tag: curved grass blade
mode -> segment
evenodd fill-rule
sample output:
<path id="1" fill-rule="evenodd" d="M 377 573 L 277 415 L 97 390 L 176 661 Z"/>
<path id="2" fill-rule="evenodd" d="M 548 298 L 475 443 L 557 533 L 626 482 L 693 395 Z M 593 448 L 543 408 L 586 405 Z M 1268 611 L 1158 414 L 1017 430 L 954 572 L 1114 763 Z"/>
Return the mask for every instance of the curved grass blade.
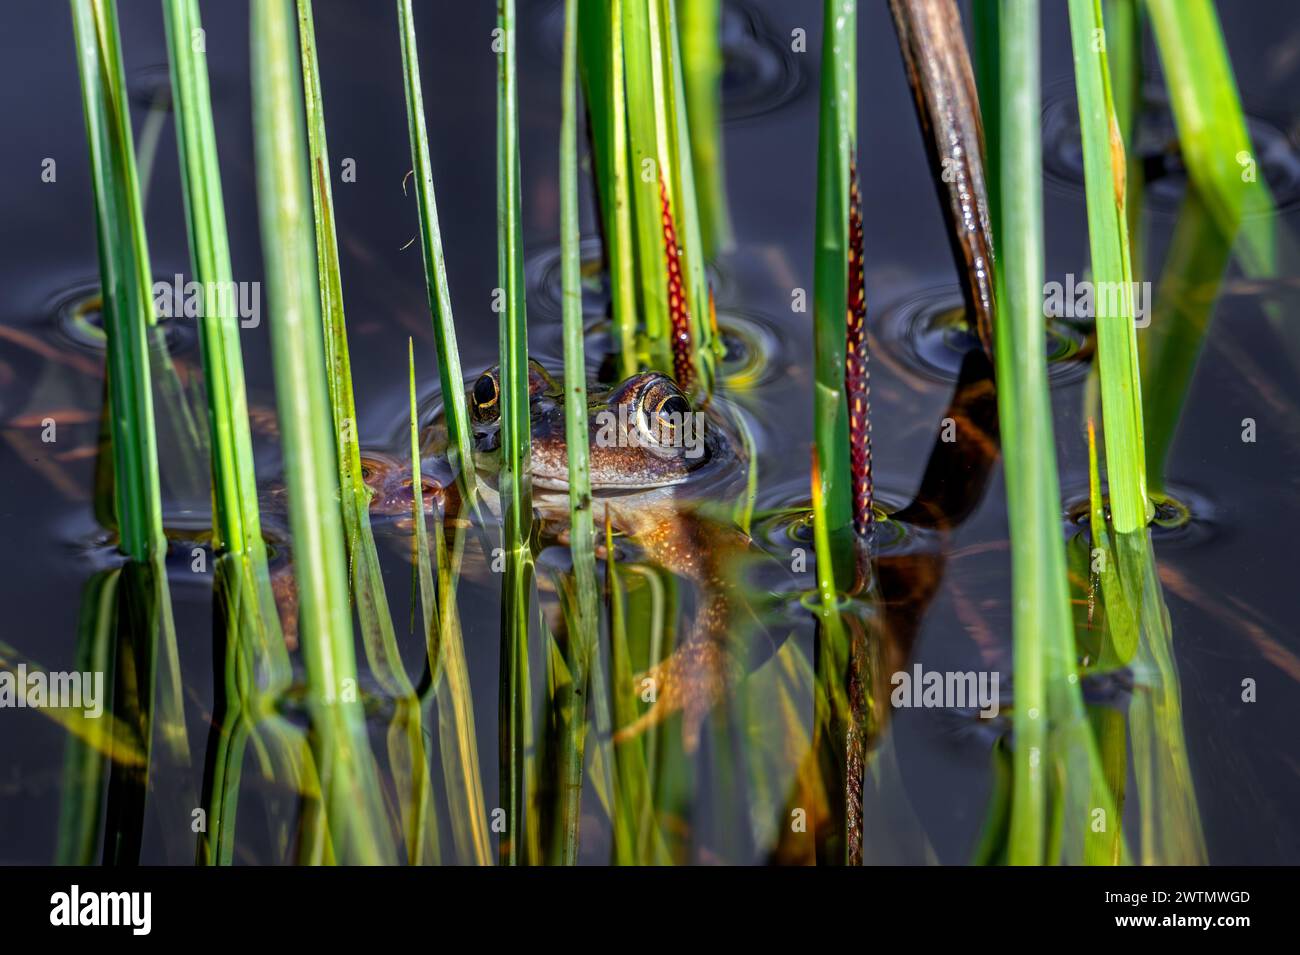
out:
<path id="1" fill-rule="evenodd" d="M 416 37 L 411 0 L 398 0 L 398 8 L 409 133 L 416 186 L 429 307 L 433 316 L 440 377 L 452 464 L 457 469 L 465 501 L 475 503 L 477 490 L 472 451 L 472 438 L 448 285 L 437 209 L 421 85 Z"/>

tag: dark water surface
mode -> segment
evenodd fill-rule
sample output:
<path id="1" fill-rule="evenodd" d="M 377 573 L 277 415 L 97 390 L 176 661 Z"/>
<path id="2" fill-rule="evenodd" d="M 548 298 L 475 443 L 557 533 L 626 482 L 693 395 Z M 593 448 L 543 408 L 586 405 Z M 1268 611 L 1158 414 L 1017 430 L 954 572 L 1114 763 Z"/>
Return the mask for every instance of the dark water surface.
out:
<path id="1" fill-rule="evenodd" d="M 1184 725 L 1212 863 L 1300 863 L 1300 668 L 1294 543 L 1300 535 L 1300 386 L 1266 304 L 1293 322 L 1300 296 L 1295 280 L 1248 283 L 1233 264 L 1225 279 L 1167 471 L 1170 491 L 1193 510 L 1189 525 L 1155 533 L 1183 688 Z M 7 0 L 0 11 L 0 109 L 5 129 L 0 158 L 0 535 L 0 641 L 51 670 L 73 670 L 76 625 L 84 582 L 116 558 L 90 507 L 103 351 L 68 315 L 98 286 L 93 207 L 68 5 L 48 0 Z M 756 432 L 762 508 L 806 503 L 811 409 L 811 312 L 791 311 L 792 289 L 811 290 L 821 3 L 745 0 L 728 4 L 725 151 L 736 246 L 715 265 L 720 318 L 764 364 L 757 386 L 735 398 Z M 415 336 L 423 407 L 433 406 L 436 369 L 419 246 L 416 206 L 400 187 L 410 164 L 394 4 L 353 0 L 317 0 L 316 23 L 332 160 L 356 159 L 356 183 L 334 182 L 353 368 L 363 444 L 401 454 L 406 417 L 407 336 Z M 860 159 L 873 361 L 874 458 L 881 501 L 897 508 L 913 497 L 961 363 L 960 345 L 931 326 L 961 299 L 886 4 L 863 3 L 860 18 Z M 495 58 L 490 48 L 494 3 L 416 3 L 438 201 L 464 369 L 474 374 L 496 360 Z M 868 803 L 868 861 L 967 861 L 987 807 L 991 736 L 939 711 L 897 711 L 880 750 L 895 768 L 887 791 Z M 535 356 L 559 359 L 557 147 L 561 5 L 550 0 L 520 0 L 520 105 L 530 336 Z M 977 510 L 951 537 L 942 583 L 917 631 L 911 659 L 932 670 L 1010 669 L 1010 582 L 1004 490 L 997 471 Z M 1223 2 L 1219 9 L 1265 174 L 1276 189 L 1284 228 L 1299 225 L 1300 7 Z M 203 12 L 236 280 L 262 279 L 252 160 L 246 3 L 204 3 Z M 1045 3 L 1043 52 L 1048 280 L 1087 274 L 1087 237 L 1065 4 Z M 37 711 L 0 709 L 0 862 L 48 863 L 55 855 L 64 733 Z M 202 754 L 212 701 L 210 576 L 191 573 L 187 547 L 171 563 L 192 749 Z M 1088 494 L 1083 386 L 1089 353 L 1086 332 L 1062 325 L 1050 345 L 1064 514 Z M 498 618 L 493 591 L 471 583 L 462 604 L 488 805 L 494 805 Z M 173 129 L 167 117 L 158 144 L 146 212 L 155 277 L 190 272 Z M 118 4 L 138 148 L 149 107 L 168 86 L 160 5 L 125 0 Z M 266 322 L 242 335 L 252 406 L 267 410 L 259 436 L 259 478 L 270 484 L 278 472 Z M 1167 247 L 1184 181 L 1176 168 L 1151 187 L 1145 265 L 1154 279 Z M 207 523 L 206 490 L 187 491 L 164 447 L 164 500 L 169 527 L 192 536 Z M 396 621 L 405 621 L 410 571 L 382 540 Z M 144 861 L 186 862 L 152 817 L 145 834 Z M 197 336 L 182 321 L 170 334 L 178 365 L 198 369 Z M 1155 96 L 1144 127 L 1154 150 L 1169 138 L 1169 116 Z M 606 837 L 595 824 L 583 858 L 606 859 Z M 250 827 L 246 860 L 268 862 L 256 830 Z M 58 420 L 57 442 L 41 444 L 39 421 Z M 806 29 L 808 54 L 789 52 L 793 29 Z M 707 858 L 710 818 L 699 819 L 700 858 Z M 1258 702 L 1241 703 L 1242 680 L 1257 681 Z M 1242 418 L 1256 420 L 1258 441 L 1241 442 Z M 400 631 L 412 667 L 423 642 Z M 792 543 L 779 528 L 766 537 L 777 554 Z M 57 182 L 40 181 L 44 158 L 57 160 Z M 583 235 L 595 236 L 587 197 Z M 251 800 L 240 816 L 257 825 Z"/>

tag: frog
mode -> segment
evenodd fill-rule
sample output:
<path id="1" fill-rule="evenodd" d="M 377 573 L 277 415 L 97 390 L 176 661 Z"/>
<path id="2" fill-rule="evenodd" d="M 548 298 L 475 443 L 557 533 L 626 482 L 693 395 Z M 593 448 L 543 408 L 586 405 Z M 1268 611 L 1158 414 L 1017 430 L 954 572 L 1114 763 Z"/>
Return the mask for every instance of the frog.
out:
<path id="1" fill-rule="evenodd" d="M 755 621 L 750 586 L 743 573 L 749 561 L 772 561 L 734 521 L 719 515 L 718 503 L 733 500 L 746 474 L 747 454 L 719 400 L 697 407 L 671 375 L 646 370 L 615 383 L 586 382 L 591 508 L 599 539 L 606 524 L 639 551 L 644 562 L 678 576 L 696 589 L 695 613 L 671 655 L 633 678 L 636 690 L 654 701 L 636 721 L 615 731 L 615 743 L 627 741 L 680 711 L 684 748 L 691 753 L 698 748 L 705 718 L 743 677 L 752 658 L 744 636 Z M 543 542 L 567 542 L 570 511 L 565 389 L 561 381 L 536 359 L 528 360 L 531 498 Z M 466 392 L 478 484 L 491 509 L 499 514 L 501 378 L 499 366 L 491 366 L 474 380 Z M 445 467 L 447 445 L 445 421 L 437 420 L 422 435 L 422 460 L 436 462 L 429 472 Z M 411 482 L 387 470 L 374 495 L 381 508 L 402 509 L 402 492 Z M 443 479 L 434 493 L 449 515 L 460 508 L 456 482 Z"/>

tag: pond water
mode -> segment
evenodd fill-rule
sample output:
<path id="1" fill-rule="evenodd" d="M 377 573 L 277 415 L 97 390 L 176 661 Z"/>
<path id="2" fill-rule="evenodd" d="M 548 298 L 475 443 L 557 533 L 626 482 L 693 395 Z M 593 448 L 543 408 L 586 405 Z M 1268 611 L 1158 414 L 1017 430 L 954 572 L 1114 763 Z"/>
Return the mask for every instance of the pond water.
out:
<path id="1" fill-rule="evenodd" d="M 1188 512 L 1153 532 L 1175 640 L 1189 758 L 1212 863 L 1300 863 L 1299 643 L 1291 540 L 1300 535 L 1300 413 L 1292 320 L 1300 295 L 1296 276 L 1249 282 L 1234 263 L 1219 286 L 1207 275 L 1214 315 L 1166 467 L 1168 491 Z M 0 14 L 0 32 L 13 39 L 0 63 L 0 109 L 7 127 L 0 163 L 0 538 L 7 543 L 0 582 L 0 645 L 51 670 L 75 670 L 75 638 L 87 580 L 116 561 L 113 543 L 91 510 L 104 354 L 93 324 L 98 262 L 82 113 L 67 4 L 8 0 Z M 729 396 L 755 434 L 761 513 L 806 506 L 812 397 L 812 313 L 791 308 L 795 289 L 811 290 L 821 3 L 736 0 L 725 5 L 724 151 L 736 246 L 713 265 L 713 283 L 733 369 L 749 368 L 750 386 Z M 914 498 L 972 340 L 951 319 L 961 295 L 886 4 L 867 3 L 860 12 L 860 163 L 872 348 L 873 445 L 878 501 L 892 511 Z M 410 163 L 394 5 L 321 0 L 314 5 L 332 160 L 355 159 L 356 181 L 334 184 L 360 436 L 369 451 L 405 452 L 407 337 L 414 336 L 423 409 L 437 405 L 435 359 L 413 199 L 401 186 Z M 439 208 L 464 371 L 472 376 L 496 361 L 496 257 L 494 4 L 416 4 Z M 966 482 L 971 512 L 947 535 L 894 525 L 880 536 L 881 555 L 921 590 L 898 661 L 932 670 L 1010 670 L 1010 570 L 1004 487 L 996 465 L 985 482 Z M 988 806 L 992 733 L 942 710 L 895 710 L 876 750 L 885 780 L 866 803 L 867 862 L 969 861 Z M 520 124 L 531 353 L 554 367 L 560 360 L 557 157 L 561 3 L 519 0 Z M 1274 7 L 1266 18 L 1227 2 L 1219 10 L 1265 176 L 1275 188 L 1281 228 L 1300 225 L 1300 8 Z M 161 122 L 146 201 L 153 274 L 164 281 L 190 270 L 158 4 L 118 4 L 138 150 Z M 247 3 L 203 5 L 235 279 L 261 281 L 249 93 Z M 55 857 L 64 774 L 64 731 L 35 710 L 0 709 L 0 863 L 49 863 Z M 1043 42 L 1047 281 L 1086 275 L 1088 245 L 1065 5 L 1047 3 Z M 1093 351 L 1087 327 L 1059 321 L 1048 338 L 1065 534 L 1088 493 L 1084 387 Z M 187 546 L 170 560 L 191 750 L 203 753 L 213 701 L 211 575 L 192 572 Z M 492 580 L 468 582 L 461 600 L 487 802 L 495 806 L 499 616 Z M 268 330 L 264 321 L 242 333 L 262 482 L 272 487 L 279 475 Z M 762 862 L 774 849 L 752 834 L 736 843 L 730 805 L 701 784 L 687 859 Z M 1176 159 L 1162 163 L 1150 186 L 1143 266 L 1154 281 L 1169 246 L 1186 180 Z M 166 521 L 178 540 L 194 539 L 208 523 L 207 487 L 189 482 L 163 441 Z M 379 524 L 381 551 L 407 666 L 418 668 L 424 640 L 405 631 L 410 578 L 400 527 Z M 1152 43 L 1147 44 L 1150 93 L 1141 146 L 1156 158 L 1174 142 Z M 142 861 L 188 863 L 193 855 L 161 820 L 190 807 L 163 804 L 146 822 Z M 236 861 L 277 862 L 251 795 Z M 583 862 L 609 859 L 609 830 L 589 791 L 584 815 Z M 754 536 L 783 563 L 804 538 L 779 516 L 760 521 Z M 172 354 L 183 375 L 199 368 L 193 322 L 168 324 Z M 592 196 L 584 195 L 584 250 L 597 258 Z M 806 29 L 808 54 L 791 51 L 792 30 Z M 811 622 L 797 619 L 794 640 L 810 645 Z M 57 441 L 40 441 L 44 418 L 57 421 Z M 598 319 L 605 301 L 592 288 L 585 306 Z M 44 159 L 57 161 L 57 181 L 41 182 Z M 1242 442 L 1244 418 L 1254 419 L 1258 440 Z M 1257 701 L 1241 702 L 1245 679 L 1256 681 Z"/>

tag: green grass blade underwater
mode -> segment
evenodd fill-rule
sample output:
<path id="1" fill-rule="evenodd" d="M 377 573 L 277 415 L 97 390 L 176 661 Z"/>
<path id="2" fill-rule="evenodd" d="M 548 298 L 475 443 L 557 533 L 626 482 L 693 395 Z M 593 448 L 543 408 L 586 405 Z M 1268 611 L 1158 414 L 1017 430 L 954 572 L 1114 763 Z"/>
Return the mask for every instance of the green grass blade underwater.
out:
<path id="1" fill-rule="evenodd" d="M 253 101 L 258 193 L 265 259 L 277 404 L 281 424 L 303 650 L 307 673 L 313 759 L 320 779 L 327 841 L 308 840 L 302 849 L 310 862 L 333 857 L 343 862 L 387 862 L 395 859 L 358 691 L 342 517 L 338 505 L 339 483 L 333 429 L 314 428 L 314 423 L 334 420 L 327 378 L 303 112 L 294 9 L 291 0 L 255 0 L 252 10 Z"/>
<path id="2" fill-rule="evenodd" d="M 500 800 L 506 811 L 506 828 L 498 845 L 501 862 L 520 865 L 530 854 L 525 843 L 531 789 L 529 761 L 525 755 L 530 732 L 529 624 L 533 579 L 532 532 L 530 384 L 521 215 L 515 0 L 498 0 L 499 53 L 497 135 L 498 269 L 501 305 L 499 329 L 500 481 L 503 556 L 500 717 Z"/>
<path id="3" fill-rule="evenodd" d="M 417 193 L 421 240 L 430 310 L 433 316 L 441 388 L 446 412 L 450 451 L 466 501 L 475 501 L 477 491 L 472 449 L 472 436 L 454 324 L 434 188 L 428 134 L 422 93 L 414 18 L 410 0 L 398 0 L 404 83 L 413 168 Z"/>
<path id="4" fill-rule="evenodd" d="M 577 80 L 577 24 L 578 0 L 566 0 L 562 88 L 563 103 L 560 136 L 560 191 L 563 330 L 564 335 L 566 439 L 568 462 L 571 555 L 573 564 L 572 591 L 568 594 L 564 648 L 571 684 L 566 738 L 561 742 L 561 860 L 566 864 L 576 864 L 578 848 L 590 674 L 599 637 L 599 624 L 594 545 L 595 538 L 588 443 L 588 412 L 582 304 L 578 192 L 577 140 L 578 89 Z"/>
<path id="5" fill-rule="evenodd" d="M 71 5 L 95 204 L 107 350 L 108 406 L 114 482 L 114 517 L 121 549 L 128 559 L 117 594 L 122 625 L 115 653 L 115 714 L 130 726 L 145 760 L 136 767 L 117 762 L 110 768 L 104 852 L 107 861 L 126 862 L 138 858 L 150 770 L 151 742 L 160 734 L 170 766 L 188 767 L 190 758 L 181 693 L 176 634 L 166 573 L 157 438 L 150 368 L 150 344 L 155 324 L 148 252 L 115 7 L 112 2 L 73 0 Z"/>
<path id="6" fill-rule="evenodd" d="M 311 0 L 297 0 L 301 62 L 303 71 L 322 320 L 324 324 L 326 363 L 336 444 L 338 476 L 353 596 L 370 669 L 395 704 L 388 734 L 389 761 L 396 779 L 407 861 L 413 864 L 437 859 L 437 826 L 429 823 L 433 808 L 419 702 L 400 656 L 369 515 L 371 492 L 364 480 L 346 330 L 337 237 L 330 177 L 323 104 Z"/>

